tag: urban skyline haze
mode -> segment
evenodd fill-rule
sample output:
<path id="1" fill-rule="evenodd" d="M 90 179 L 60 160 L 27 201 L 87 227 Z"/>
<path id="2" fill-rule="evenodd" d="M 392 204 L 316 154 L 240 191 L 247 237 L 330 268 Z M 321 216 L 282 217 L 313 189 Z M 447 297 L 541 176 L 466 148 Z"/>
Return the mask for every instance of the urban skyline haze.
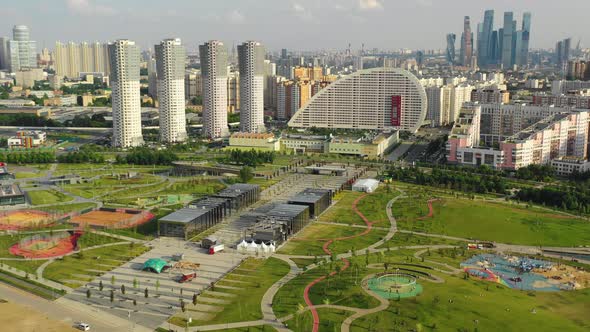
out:
<path id="1" fill-rule="evenodd" d="M 363 42 L 366 49 L 396 50 L 401 48 L 420 49 L 445 49 L 445 34 L 452 32 L 460 34 L 464 16 L 470 16 L 472 24 L 483 21 L 483 8 L 496 10 L 494 26 L 501 26 L 504 11 L 513 11 L 516 18 L 526 11 L 532 12 L 535 22 L 535 32 L 530 48 L 554 48 L 556 40 L 571 37 L 575 44 L 580 38 L 583 45 L 589 46 L 590 35 L 585 16 L 590 9 L 590 2 L 582 0 L 567 0 L 560 2 L 561 7 L 556 8 L 554 2 L 525 0 L 516 2 L 506 0 L 484 1 L 455 0 L 451 1 L 418 0 L 402 2 L 387 0 L 298 0 L 294 1 L 248 0 L 204 1 L 172 0 L 166 2 L 151 0 L 58 0 L 54 1 L 32 0 L 12 3 L 1 9 L 5 17 L 10 17 L 1 35 L 9 36 L 11 27 L 16 24 L 25 24 L 31 28 L 31 37 L 38 42 L 38 48 L 53 48 L 56 41 L 111 41 L 121 38 L 134 39 L 142 49 L 152 48 L 162 38 L 179 37 L 191 52 L 196 50 L 197 45 L 211 39 L 223 40 L 230 47 L 251 39 L 260 40 L 270 50 L 276 51 L 282 48 L 302 50 L 345 49 L 351 43 L 353 50 L 360 49 Z M 60 17 L 60 24 L 51 23 L 56 17 Z"/>

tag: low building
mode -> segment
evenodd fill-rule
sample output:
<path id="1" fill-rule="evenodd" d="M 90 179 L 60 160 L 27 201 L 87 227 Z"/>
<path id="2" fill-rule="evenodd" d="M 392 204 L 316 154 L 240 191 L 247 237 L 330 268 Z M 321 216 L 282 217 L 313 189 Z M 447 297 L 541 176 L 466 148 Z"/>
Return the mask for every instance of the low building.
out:
<path id="1" fill-rule="evenodd" d="M 561 176 L 568 176 L 574 173 L 582 173 L 590 171 L 590 161 L 582 159 L 576 158 L 566 157 L 562 157 L 557 159 L 553 159 L 551 162 L 551 166 L 555 169 L 556 175 Z"/>
<path id="2" fill-rule="evenodd" d="M 293 152 L 298 153 L 304 153 L 308 152 L 323 153 L 327 152 L 329 147 L 330 136 L 313 135 L 293 134 L 286 134 L 281 137 L 281 146 L 283 149 L 295 151 Z"/>
<path id="3" fill-rule="evenodd" d="M 231 135 L 229 139 L 229 146 L 237 148 L 249 148 L 261 150 L 278 151 L 280 150 L 280 138 L 275 138 L 275 135 L 271 133 L 251 133 L 239 132 Z"/>
<path id="4" fill-rule="evenodd" d="M 309 221 L 309 207 L 304 205 L 284 204 L 279 204 L 275 206 L 263 216 L 260 216 L 255 224 L 248 230 L 252 241 L 260 243 L 261 242 L 265 243 L 272 242 L 279 244 L 283 242 L 301 230 Z"/>
<path id="5" fill-rule="evenodd" d="M 7 142 L 9 149 L 22 148 L 35 148 L 45 144 L 47 136 L 45 132 L 41 131 L 17 131 L 15 136 L 8 138 Z"/>
<path id="6" fill-rule="evenodd" d="M 11 107 L 35 106 L 35 102 L 33 100 L 27 99 L 0 99 L 0 106 Z"/>
<path id="7" fill-rule="evenodd" d="M 5 163 L 1 162 L 0 163 L 0 181 L 4 180 L 8 180 L 15 179 L 15 178 L 14 174 L 10 173 L 7 168 Z"/>
<path id="8" fill-rule="evenodd" d="M 353 191 L 371 193 L 378 189 L 379 183 L 379 181 L 374 179 L 359 179 L 353 184 L 352 189 Z"/>
<path id="9" fill-rule="evenodd" d="M 75 95 L 65 95 L 67 96 L 62 96 L 52 97 L 44 100 L 44 106 L 70 106 L 77 105 L 77 96 Z"/>
<path id="10" fill-rule="evenodd" d="M 50 108 L 46 107 L 15 107 L 13 108 L 0 108 L 0 115 L 5 114 L 9 115 L 20 114 L 31 114 L 35 115 L 39 117 L 43 117 L 52 118 L 52 112 Z"/>
<path id="11" fill-rule="evenodd" d="M 9 184 L 0 186 L 0 206 L 14 205 L 21 204 L 26 204 L 26 199 L 25 194 L 20 188 L 17 184 Z"/>
<path id="12" fill-rule="evenodd" d="M 309 215 L 311 219 L 317 217 L 327 209 L 331 205 L 332 201 L 332 191 L 328 189 L 323 189 L 307 188 L 289 200 L 288 199 L 288 204 L 300 205 L 309 206 Z"/>
<path id="13" fill-rule="evenodd" d="M 45 184 L 57 186 L 82 183 L 82 179 L 80 176 L 71 174 L 72 175 L 66 175 L 55 177 L 53 177 L 49 179 L 40 181 L 40 182 Z"/>
<path id="14" fill-rule="evenodd" d="M 229 214 L 230 206 L 228 200 L 219 198 L 209 197 L 192 202 L 188 207 L 176 211 L 163 217 L 158 220 L 158 232 L 160 236 L 183 237 L 181 238 L 188 239 L 190 235 L 199 233 L 221 222 Z"/>
<path id="15" fill-rule="evenodd" d="M 399 142 L 399 131 L 395 131 L 392 133 L 382 133 L 372 137 L 353 138 L 349 137 L 333 137 L 328 144 L 328 152 L 335 154 L 353 155 L 363 157 L 370 159 L 375 159 L 383 157 L 386 152 Z"/>
<path id="16" fill-rule="evenodd" d="M 238 184 L 234 184 L 212 196 L 214 197 L 226 199 L 230 202 L 230 208 L 235 211 L 237 211 L 247 207 L 258 201 L 260 198 L 260 187 L 257 185 L 245 184 L 242 183 Z"/>

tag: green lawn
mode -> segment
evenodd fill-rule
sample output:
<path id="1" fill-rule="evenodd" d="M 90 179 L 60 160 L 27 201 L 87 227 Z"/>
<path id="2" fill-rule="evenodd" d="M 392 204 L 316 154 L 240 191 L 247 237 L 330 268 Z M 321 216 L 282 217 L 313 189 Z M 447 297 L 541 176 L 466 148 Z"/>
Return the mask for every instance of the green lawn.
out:
<path id="1" fill-rule="evenodd" d="M 76 211 L 80 211 L 96 207 L 96 203 L 71 203 L 73 204 L 68 204 L 49 206 L 42 207 L 37 209 L 44 211 L 59 213 L 67 213 Z"/>
<path id="2" fill-rule="evenodd" d="M 99 276 L 117 267 L 149 250 L 147 246 L 137 245 L 122 244 L 84 251 L 82 255 L 76 254 L 59 259 L 48 265 L 44 272 L 44 278 L 52 280 L 73 288 L 79 287 Z"/>
<path id="3" fill-rule="evenodd" d="M 365 225 L 364 221 L 358 215 L 352 211 L 352 205 L 355 200 L 359 197 L 363 195 L 363 193 L 350 191 L 343 191 L 335 197 L 336 203 L 327 210 L 319 217 L 319 221 L 326 222 L 333 222 L 349 224 L 356 224 Z"/>
<path id="4" fill-rule="evenodd" d="M 230 289 L 218 287 L 213 288 L 215 292 L 221 292 L 236 295 L 232 297 L 222 297 L 225 299 L 231 300 L 231 302 L 223 305 L 222 311 L 218 312 L 212 319 L 205 321 L 193 320 L 192 326 L 216 324 L 255 320 L 262 319 L 262 313 L 260 309 L 260 303 L 265 292 L 270 286 L 289 272 L 289 265 L 284 261 L 274 258 L 262 259 L 248 258 L 240 264 L 238 268 L 215 284 L 225 286 L 239 287 L 239 289 Z M 180 326 L 185 326 L 186 322 L 181 312 L 179 315 L 171 318 L 170 322 Z M 198 299 L 206 303 L 206 298 L 215 296 L 205 291 Z M 191 303 L 188 307 L 188 311 L 195 310 Z M 230 280 L 241 281 L 238 285 Z"/>
<path id="5" fill-rule="evenodd" d="M 393 208 L 394 214 L 398 220 L 398 227 L 409 230 L 499 242 L 513 244 L 553 246 L 569 246 L 590 245 L 590 222 L 585 220 L 570 217 L 560 214 L 532 207 L 528 209 L 515 204 L 488 202 L 477 200 L 450 198 L 434 203 L 434 217 L 418 221 L 418 218 L 427 214 L 427 208 L 426 199 L 419 199 L 415 197 L 411 197 L 397 201 Z"/>
<path id="6" fill-rule="evenodd" d="M 423 282 L 424 291 L 416 298 L 390 302 L 389 308 L 384 311 L 361 318 L 353 323 L 351 331 L 372 331 L 406 330 L 414 329 L 420 331 L 511 331 L 529 331 L 533 326 L 535 331 L 587 331 L 590 327 L 587 304 L 590 300 L 590 289 L 572 292 L 533 292 L 529 293 L 510 289 L 502 286 L 477 280 L 463 280 L 461 276 L 444 276 L 446 283 L 438 284 Z"/>
<path id="7" fill-rule="evenodd" d="M 40 205 L 60 203 L 67 202 L 73 200 L 73 198 L 62 193 L 54 190 L 37 190 L 33 191 L 28 191 L 27 194 L 29 198 L 32 205 Z"/>
<path id="8" fill-rule="evenodd" d="M 452 276 L 434 271 L 426 268 L 438 265 L 418 260 L 413 257 L 414 250 L 401 250 L 397 251 L 387 251 L 382 254 L 361 255 L 351 259 L 352 267 L 327 280 L 324 280 L 312 287 L 310 294 L 312 302 L 317 305 L 326 303 L 361 308 L 369 308 L 377 305 L 376 300 L 365 293 L 358 285 L 360 279 L 369 274 L 383 271 L 383 269 L 367 269 L 366 264 L 388 262 L 391 268 L 403 268 L 405 263 L 423 265 L 423 268 L 413 266 L 408 268 L 433 274 L 443 278 L 445 282 L 440 284 L 419 280 L 425 291 L 417 297 L 398 301 L 390 301 L 390 307 L 384 311 L 356 320 L 351 327 L 351 331 L 475 331 L 475 327 L 479 331 L 529 331 L 531 326 L 540 331 L 584 331 L 590 329 L 590 318 L 587 314 L 587 305 L 590 301 L 590 289 L 575 291 L 553 292 L 523 292 L 473 278 L 464 280 L 462 274 Z M 326 263 L 318 268 L 305 272 L 282 287 L 275 298 L 273 309 L 279 318 L 298 312 L 300 306 L 304 305 L 303 290 L 309 282 L 335 268 L 336 264 L 330 269 Z M 321 331 L 340 331 L 340 325 L 350 312 L 341 312 L 331 309 L 319 309 Z M 468 252 L 446 250 L 440 253 L 434 250 L 431 254 L 424 255 L 426 259 L 439 262 L 458 263 L 474 253 Z M 310 331 L 311 314 L 306 312 L 295 316 L 287 322 L 293 331 Z"/>
<path id="9" fill-rule="evenodd" d="M 450 245 L 465 246 L 467 242 L 451 240 L 441 238 L 418 235 L 414 234 L 397 232 L 391 239 L 377 248 L 383 248 L 403 246 L 431 245 Z"/>
<path id="10" fill-rule="evenodd" d="M 22 179 L 37 178 L 45 176 L 48 173 L 46 172 L 40 171 L 42 172 L 19 172 L 15 173 L 16 180 L 17 179 Z"/>
<path id="11" fill-rule="evenodd" d="M 354 312 L 335 309 L 321 308 L 317 310 L 320 318 L 319 331 L 340 331 L 342 322 Z M 313 318 L 310 311 L 307 310 L 303 312 L 295 314 L 293 318 L 285 322 L 288 326 L 288 327 L 294 331 L 312 331 L 313 325 Z"/>
<path id="12" fill-rule="evenodd" d="M 316 223 L 308 226 L 285 244 L 278 252 L 282 254 L 315 256 L 316 255 L 325 255 L 322 247 L 327 239 L 353 236 L 363 232 L 363 228 L 350 227 L 346 226 L 321 224 Z M 347 252 L 350 250 L 357 250 L 365 248 L 383 238 L 388 232 L 384 230 L 373 229 L 367 234 L 349 239 L 334 241 L 329 248 L 332 253 L 338 254 Z"/>

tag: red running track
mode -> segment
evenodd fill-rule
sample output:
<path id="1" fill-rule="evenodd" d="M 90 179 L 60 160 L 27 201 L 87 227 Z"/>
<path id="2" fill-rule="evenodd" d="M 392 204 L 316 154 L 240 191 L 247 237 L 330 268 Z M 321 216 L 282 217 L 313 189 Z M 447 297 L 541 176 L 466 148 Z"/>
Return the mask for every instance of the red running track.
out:
<path id="1" fill-rule="evenodd" d="M 434 214 L 433 207 L 432 203 L 436 201 L 440 201 L 440 199 L 431 199 L 427 201 L 429 211 L 427 215 L 422 217 L 419 217 L 418 220 L 425 220 L 425 219 L 433 217 Z"/>
<path id="2" fill-rule="evenodd" d="M 364 198 L 368 194 L 364 194 L 356 199 L 353 203 L 352 206 L 353 211 L 362 218 L 365 223 L 367 227 L 364 231 L 358 234 L 350 236 L 330 239 L 325 242 L 322 248 L 324 252 L 328 255 L 332 255 L 332 253 L 329 249 L 329 247 L 334 241 L 345 240 L 365 235 L 371 231 L 373 223 L 371 222 L 358 210 L 357 205 L 360 200 Z M 304 291 L 304 299 L 306 304 L 310 309 L 313 319 L 313 327 L 312 332 L 318 332 L 320 320 L 319 315 L 309 297 L 309 293 L 312 287 L 318 283 L 324 280 L 328 276 L 323 276 L 314 280 L 307 285 Z M 350 262 L 345 258 L 343 258 L 344 265 L 340 271 L 344 271 L 350 266 Z M 333 276 L 338 272 L 333 271 L 329 273 L 329 276 Z"/>

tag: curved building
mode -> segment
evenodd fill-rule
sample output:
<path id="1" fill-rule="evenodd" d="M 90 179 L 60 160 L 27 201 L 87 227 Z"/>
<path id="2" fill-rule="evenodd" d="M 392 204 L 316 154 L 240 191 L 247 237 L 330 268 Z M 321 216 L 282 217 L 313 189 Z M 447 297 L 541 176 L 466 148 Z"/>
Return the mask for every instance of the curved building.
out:
<path id="1" fill-rule="evenodd" d="M 291 127 L 307 128 L 311 127 L 326 128 L 361 129 L 377 130 L 392 129 L 415 132 L 424 122 L 427 110 L 427 99 L 425 90 L 416 77 L 408 71 L 397 68 L 373 68 L 365 70 L 358 71 L 331 84 L 316 94 L 294 114 L 288 124 Z"/>

